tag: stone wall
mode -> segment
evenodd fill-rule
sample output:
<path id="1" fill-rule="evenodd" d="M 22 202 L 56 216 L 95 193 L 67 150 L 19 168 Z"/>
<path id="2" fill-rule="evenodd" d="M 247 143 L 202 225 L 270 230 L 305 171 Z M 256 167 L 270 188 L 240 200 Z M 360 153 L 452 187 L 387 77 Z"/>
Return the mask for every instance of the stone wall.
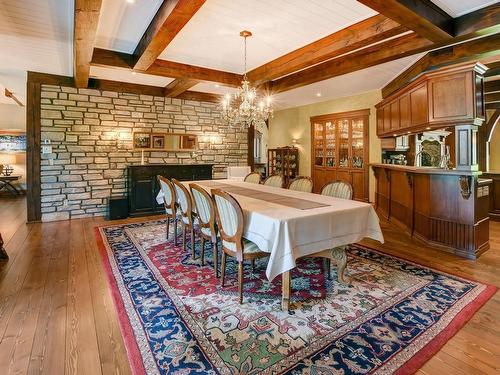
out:
<path id="1" fill-rule="evenodd" d="M 191 133 L 198 135 L 199 148 L 195 153 L 183 152 L 144 152 L 147 163 L 189 164 L 214 163 L 214 177 L 225 177 L 227 165 L 246 165 L 247 151 L 247 132 L 222 125 L 217 105 L 211 103 L 115 92 L 42 85 L 41 98 L 41 140 L 50 140 L 52 154 L 42 154 L 41 168 L 42 220 L 47 221 L 105 215 L 108 196 L 125 194 L 126 165 L 141 163 L 141 152 L 132 150 L 132 131 Z"/>

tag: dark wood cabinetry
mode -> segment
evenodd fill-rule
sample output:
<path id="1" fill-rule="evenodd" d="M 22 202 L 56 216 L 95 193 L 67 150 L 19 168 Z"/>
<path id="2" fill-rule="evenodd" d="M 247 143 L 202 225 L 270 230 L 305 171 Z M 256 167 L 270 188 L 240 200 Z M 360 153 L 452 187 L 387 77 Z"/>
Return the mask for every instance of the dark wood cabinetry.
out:
<path id="1" fill-rule="evenodd" d="M 483 74 L 486 68 L 479 63 L 475 64 L 464 64 L 436 71 L 425 73 L 413 82 L 387 98 L 377 105 L 377 135 L 381 137 L 388 137 L 401 134 L 464 124 L 471 125 L 480 125 L 484 119 L 484 107 L 482 99 L 483 93 Z"/>
<path id="2" fill-rule="evenodd" d="M 312 145 L 311 166 L 315 192 L 319 192 L 323 185 L 331 181 L 340 180 L 349 182 L 353 187 L 354 199 L 368 201 L 368 140 L 369 110 L 355 111 L 311 117 L 311 133 Z"/>
<path id="3" fill-rule="evenodd" d="M 191 180 L 201 180 L 212 179 L 212 164 L 202 165 L 175 165 L 153 164 L 151 165 L 143 165 L 131 166 L 127 167 L 129 211 L 130 216 L 139 216 L 163 212 L 163 205 L 156 203 L 156 196 L 161 188 L 158 185 L 156 176 L 161 175 L 167 178 L 175 178 L 182 181 Z"/>
<path id="4" fill-rule="evenodd" d="M 285 186 L 293 179 L 298 176 L 299 164 L 299 157 L 298 148 L 294 147 L 279 147 L 281 148 L 268 149 L 268 171 L 269 175 L 277 174 L 283 176 Z"/>
<path id="5" fill-rule="evenodd" d="M 376 178 L 376 208 L 379 214 L 399 226 L 409 234 L 436 246 L 441 249 L 468 258 L 474 259 L 489 248 L 489 223 L 488 212 L 491 190 L 491 180 L 479 178 L 480 172 L 470 172 L 452 171 L 380 164 L 372 165 Z"/>

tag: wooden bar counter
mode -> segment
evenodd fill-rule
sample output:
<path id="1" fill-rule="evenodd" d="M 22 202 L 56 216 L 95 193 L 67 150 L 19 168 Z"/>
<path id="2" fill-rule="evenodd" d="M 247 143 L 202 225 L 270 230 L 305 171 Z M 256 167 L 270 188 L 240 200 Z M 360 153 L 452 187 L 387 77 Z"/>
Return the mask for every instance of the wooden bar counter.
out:
<path id="1" fill-rule="evenodd" d="M 376 187 L 376 208 L 378 213 L 403 229 L 409 234 L 418 238 L 445 251 L 454 253 L 463 257 L 474 259 L 489 248 L 489 221 L 488 212 L 492 179 L 481 178 L 481 172 L 475 172 L 421 167 L 403 166 L 387 164 L 371 164 L 377 180 Z"/>

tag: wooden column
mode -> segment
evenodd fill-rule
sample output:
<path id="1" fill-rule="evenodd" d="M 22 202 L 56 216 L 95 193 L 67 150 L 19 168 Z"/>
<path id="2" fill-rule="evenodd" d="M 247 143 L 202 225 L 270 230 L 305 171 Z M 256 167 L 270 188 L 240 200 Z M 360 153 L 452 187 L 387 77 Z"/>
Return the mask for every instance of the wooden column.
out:
<path id="1" fill-rule="evenodd" d="M 247 164 L 247 165 L 251 167 L 251 170 L 253 173 L 254 169 L 254 163 L 255 165 L 254 156 L 254 147 L 255 129 L 254 125 L 250 125 L 248 129 L 248 138 L 247 136 L 248 143 Z"/>

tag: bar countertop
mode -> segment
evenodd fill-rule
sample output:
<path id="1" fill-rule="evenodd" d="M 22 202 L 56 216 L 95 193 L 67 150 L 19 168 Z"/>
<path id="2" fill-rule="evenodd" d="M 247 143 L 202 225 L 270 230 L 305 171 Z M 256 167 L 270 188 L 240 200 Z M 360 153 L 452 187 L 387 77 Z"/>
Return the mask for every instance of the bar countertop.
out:
<path id="1" fill-rule="evenodd" d="M 395 170 L 405 172 L 411 173 L 432 174 L 449 175 L 472 176 L 479 176 L 484 172 L 478 171 L 469 171 L 450 169 L 452 170 L 447 170 L 438 168 L 428 167 L 421 167 L 400 165 L 379 163 L 371 163 L 370 166 L 377 168 L 382 168 Z"/>

